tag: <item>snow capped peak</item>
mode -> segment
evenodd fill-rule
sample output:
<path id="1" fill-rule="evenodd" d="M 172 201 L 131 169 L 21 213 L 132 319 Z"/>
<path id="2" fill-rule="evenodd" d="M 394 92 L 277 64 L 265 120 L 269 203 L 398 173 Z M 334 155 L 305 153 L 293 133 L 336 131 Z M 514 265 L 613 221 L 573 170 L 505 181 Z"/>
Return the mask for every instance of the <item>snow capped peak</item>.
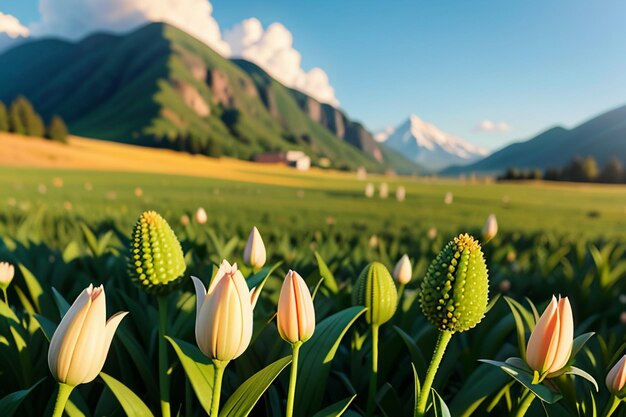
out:
<path id="1" fill-rule="evenodd" d="M 381 132 L 376 136 L 383 137 L 383 133 L 387 133 L 386 140 L 387 145 L 401 152 L 405 155 L 430 169 L 440 169 L 453 164 L 467 164 L 490 154 L 487 149 L 479 147 L 453 135 L 444 132 L 434 125 L 425 121 L 413 113 L 391 133 Z"/>
<path id="2" fill-rule="evenodd" d="M 386 141 L 390 135 L 394 132 L 394 128 L 390 126 L 383 130 L 378 132 L 374 134 L 374 138 L 377 142 L 381 143 Z"/>

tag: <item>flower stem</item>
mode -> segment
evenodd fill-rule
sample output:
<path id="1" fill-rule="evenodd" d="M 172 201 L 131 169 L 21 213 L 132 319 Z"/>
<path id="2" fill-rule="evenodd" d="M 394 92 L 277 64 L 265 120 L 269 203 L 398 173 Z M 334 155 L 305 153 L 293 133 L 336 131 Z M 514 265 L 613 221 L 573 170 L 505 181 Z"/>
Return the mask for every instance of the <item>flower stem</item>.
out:
<path id="1" fill-rule="evenodd" d="M 528 390 L 521 400 L 517 410 L 515 414 L 515 417 L 522 417 L 525 415 L 534 399 L 535 399 L 535 395 L 532 391 Z"/>
<path id="2" fill-rule="evenodd" d="M 415 409 L 414 417 L 423 417 L 425 414 L 431 387 L 447 346 L 451 339 L 453 333 L 448 331 L 441 331 L 439 334 L 433 355 L 423 383 L 421 389 Z"/>
<path id="3" fill-rule="evenodd" d="M 612 396 L 612 401 L 608 402 L 604 412 L 602 415 L 604 416 L 602 417 L 610 417 L 615 411 L 618 407 L 620 405 L 621 401 L 617 396 Z"/>
<path id="4" fill-rule="evenodd" d="M 214 358 L 213 363 L 215 367 L 215 376 L 214 380 L 213 389 L 210 417 L 217 417 L 219 413 L 219 409 L 220 397 L 221 393 L 222 381 L 225 369 L 229 361 L 221 361 Z"/>
<path id="5" fill-rule="evenodd" d="M 292 359 L 291 370 L 288 393 L 286 413 L 286 417 L 292 417 L 293 413 L 297 375 L 299 352 L 302 342 L 297 342 L 292 345 Z"/>
<path id="6" fill-rule="evenodd" d="M 62 417 L 65 406 L 67 402 L 74 387 L 59 382 L 59 387 L 57 396 L 52 417 Z"/>
<path id="7" fill-rule="evenodd" d="M 3 293 L 5 302 L 7 305 L 7 306 L 9 305 L 7 292 L 6 288 L 2 288 Z"/>
<path id="8" fill-rule="evenodd" d="M 366 416 L 372 416 L 375 408 L 375 400 L 377 389 L 378 363 L 378 353 L 379 325 L 375 324 L 372 324 L 372 362 L 370 378 L 369 383 L 369 388 L 367 409 Z"/>
<path id="9" fill-rule="evenodd" d="M 399 284 L 398 289 L 398 305 L 401 306 L 402 304 L 402 299 L 405 288 L 405 284 Z"/>
<path id="10" fill-rule="evenodd" d="M 159 338 L 158 342 L 159 354 L 159 378 L 160 400 L 162 413 L 162 417 L 170 417 L 171 413 L 170 408 L 169 382 L 167 373 L 168 371 L 168 356 L 165 336 L 167 325 L 167 295 L 158 296 L 159 322 Z"/>

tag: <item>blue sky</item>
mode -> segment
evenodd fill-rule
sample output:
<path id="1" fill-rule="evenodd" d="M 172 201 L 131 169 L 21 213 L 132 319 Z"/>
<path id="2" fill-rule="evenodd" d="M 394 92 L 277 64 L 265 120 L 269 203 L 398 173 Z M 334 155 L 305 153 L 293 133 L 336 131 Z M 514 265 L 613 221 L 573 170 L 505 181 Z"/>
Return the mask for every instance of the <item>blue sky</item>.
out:
<path id="1" fill-rule="evenodd" d="M 409 114 L 414 113 L 444 130 L 493 149 L 501 147 L 514 140 L 526 139 L 556 123 L 571 127 L 600 112 L 626 104 L 626 2 L 598 0 L 454 1 L 341 1 L 319 0 L 314 2 L 231 0 L 212 0 L 213 16 L 224 31 L 248 17 L 257 17 L 264 26 L 280 21 L 293 35 L 294 46 L 302 55 L 302 65 L 306 70 L 317 65 L 326 71 L 343 109 L 375 131 L 399 123 Z M 16 16 L 26 26 L 39 20 L 38 0 L 1 0 L 0 11 Z M 508 123 L 512 130 L 504 132 L 482 132 L 475 128 L 483 120 Z"/>

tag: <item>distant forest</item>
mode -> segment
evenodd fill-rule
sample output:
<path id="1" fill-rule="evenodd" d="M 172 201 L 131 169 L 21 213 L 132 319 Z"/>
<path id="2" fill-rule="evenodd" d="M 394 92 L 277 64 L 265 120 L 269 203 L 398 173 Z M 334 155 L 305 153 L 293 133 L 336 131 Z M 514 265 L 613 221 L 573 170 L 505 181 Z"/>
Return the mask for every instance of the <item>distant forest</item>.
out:
<path id="1" fill-rule="evenodd" d="M 592 156 L 586 157 L 575 157 L 565 166 L 561 168 L 550 168 L 544 171 L 537 169 L 526 170 L 514 168 L 509 168 L 504 175 L 498 178 L 500 180 L 539 180 L 579 182 L 592 183 L 626 184 L 626 171 L 620 161 L 616 158 L 609 160 L 604 166 L 600 167 Z"/>
<path id="2" fill-rule="evenodd" d="M 23 96 L 19 96 L 8 107 L 0 100 L 0 131 L 9 132 L 27 136 L 40 137 L 44 137 L 57 142 L 66 143 L 67 141 L 68 131 L 65 123 L 61 117 L 57 116 L 53 116 L 46 127 L 40 114 L 34 108 L 31 102 Z"/>

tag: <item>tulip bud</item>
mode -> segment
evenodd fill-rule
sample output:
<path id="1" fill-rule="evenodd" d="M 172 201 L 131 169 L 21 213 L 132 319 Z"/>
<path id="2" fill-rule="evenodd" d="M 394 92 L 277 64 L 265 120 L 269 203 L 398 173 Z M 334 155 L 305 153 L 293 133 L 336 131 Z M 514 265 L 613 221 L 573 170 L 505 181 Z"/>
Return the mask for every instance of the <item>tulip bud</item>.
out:
<path id="1" fill-rule="evenodd" d="M 390 320 L 395 313 L 397 306 L 397 291 L 391 275 L 385 266 L 378 262 L 372 262 L 363 269 L 354 286 L 352 296 L 354 305 L 362 305 L 366 307 L 365 318 L 368 324 L 380 325 Z"/>
<path id="2" fill-rule="evenodd" d="M 7 289 L 10 284 L 14 276 L 14 266 L 6 262 L 0 262 L 0 289 Z"/>
<path id="3" fill-rule="evenodd" d="M 245 279 L 235 264 L 231 266 L 225 259 L 206 292 L 201 280 L 192 276 L 197 298 L 196 319 L 195 331 L 197 344 L 201 351 L 209 358 L 221 361 L 230 361 L 240 356 L 246 349 L 251 341 L 253 321 L 253 313 L 250 294 Z"/>
<path id="4" fill-rule="evenodd" d="M 249 265 L 256 269 L 262 268 L 266 261 L 266 252 L 263 240 L 258 230 L 255 225 L 251 231 L 244 252 L 244 262 Z"/>
<path id="5" fill-rule="evenodd" d="M 527 345 L 526 360 L 531 369 L 538 372 L 541 378 L 561 370 L 567 363 L 571 354 L 573 343 L 573 316 L 568 297 L 556 299 L 553 295 L 551 302 L 543 313 L 532 332 Z"/>
<path id="6" fill-rule="evenodd" d="M 169 224 L 156 211 L 147 211 L 142 214 L 134 227 L 131 247 L 130 266 L 129 266 L 131 277 L 136 284 L 151 294 L 164 294 L 176 288 L 180 283 L 186 268 L 185 262 L 181 246 Z"/>
<path id="7" fill-rule="evenodd" d="M 498 225 L 497 220 L 495 214 L 490 214 L 487 218 L 482 231 L 483 239 L 483 244 L 488 242 L 495 237 L 498 231 Z"/>
<path id="8" fill-rule="evenodd" d="M 207 213 L 206 212 L 204 208 L 200 207 L 199 207 L 196 212 L 195 217 L 197 223 L 201 225 L 206 223 L 208 219 Z"/>
<path id="9" fill-rule="evenodd" d="M 412 277 L 412 270 L 411 263 L 407 255 L 405 253 L 397 263 L 394 269 L 393 273 L 393 277 L 401 284 L 406 284 L 410 282 Z"/>
<path id="10" fill-rule="evenodd" d="M 305 282 L 297 272 L 289 270 L 282 285 L 278 304 L 277 325 L 280 336 L 286 341 L 293 344 L 299 342 L 306 342 L 313 334 L 315 327 L 315 315 L 313 303 L 309 290 Z"/>
<path id="11" fill-rule="evenodd" d="M 624 355 L 610 370 L 606 377 L 606 385 L 609 391 L 613 395 L 619 395 L 624 388 L 626 384 L 626 355 Z"/>
<path id="12" fill-rule="evenodd" d="M 91 285 L 81 292 L 61 321 L 52 337 L 48 353 L 48 362 L 50 371 L 58 382 L 74 387 L 80 384 L 92 381 L 100 372 L 103 366 L 116 329 L 127 312 L 119 312 L 106 320 L 106 307 L 105 294 L 103 286 L 95 288 Z"/>
<path id="13" fill-rule="evenodd" d="M 488 299 L 488 274 L 484 257 L 479 242 L 467 234 L 461 234 L 448 243 L 431 264 L 422 283 L 420 298 L 422 310 L 427 319 L 442 331 L 461 332 L 471 329 L 481 321 L 486 311 Z"/>

